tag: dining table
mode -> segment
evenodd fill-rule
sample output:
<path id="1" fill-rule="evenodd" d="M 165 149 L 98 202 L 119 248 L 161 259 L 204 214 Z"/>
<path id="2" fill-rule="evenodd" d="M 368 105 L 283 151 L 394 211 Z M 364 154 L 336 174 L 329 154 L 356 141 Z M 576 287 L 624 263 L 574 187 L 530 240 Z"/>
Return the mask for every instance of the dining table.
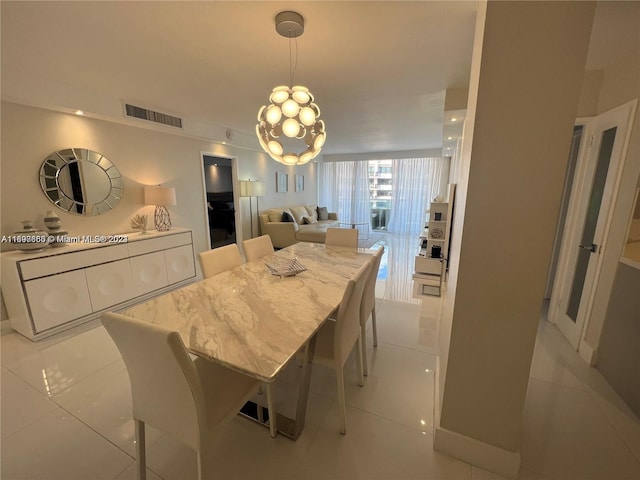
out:
<path id="1" fill-rule="evenodd" d="M 253 415 L 257 421 L 271 428 L 273 437 L 276 432 L 296 440 L 304 427 L 316 333 L 338 308 L 348 283 L 362 265 L 370 261 L 375 250 L 332 246 L 316 243 L 300 242 L 229 270 L 166 293 L 121 311 L 124 315 L 178 332 L 189 352 L 257 379 L 267 385 L 269 411 L 274 412 L 270 387 L 290 361 L 300 352 L 302 360 L 298 383 L 298 395 L 294 419 L 278 412 L 275 418 L 265 419 L 264 411 L 260 406 Z M 267 266 L 278 267 L 294 261 L 306 269 L 292 276 L 274 275 Z"/>

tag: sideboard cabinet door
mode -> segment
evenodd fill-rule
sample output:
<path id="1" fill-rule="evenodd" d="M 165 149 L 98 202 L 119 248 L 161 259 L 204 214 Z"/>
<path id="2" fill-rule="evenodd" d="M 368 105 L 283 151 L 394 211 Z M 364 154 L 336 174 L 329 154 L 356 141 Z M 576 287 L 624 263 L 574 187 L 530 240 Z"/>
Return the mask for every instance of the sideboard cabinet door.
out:
<path id="1" fill-rule="evenodd" d="M 79 270 L 28 281 L 24 283 L 28 304 L 31 311 L 34 328 L 36 333 L 52 328 L 91 313 L 92 309 L 84 271 Z"/>
<path id="2" fill-rule="evenodd" d="M 168 283 L 173 284 L 195 276 L 195 270 L 193 248 L 191 244 L 170 249 L 165 251 L 167 270 Z"/>
<path id="3" fill-rule="evenodd" d="M 85 270 L 93 311 L 98 311 L 128 300 L 134 297 L 132 286 L 132 277 L 129 259 L 126 259 L 91 267 Z"/>
<path id="4" fill-rule="evenodd" d="M 164 287 L 168 285 L 166 264 L 165 261 L 165 256 L 163 251 L 159 251 L 153 253 L 131 257 L 130 260 L 134 291 L 136 297 Z"/>

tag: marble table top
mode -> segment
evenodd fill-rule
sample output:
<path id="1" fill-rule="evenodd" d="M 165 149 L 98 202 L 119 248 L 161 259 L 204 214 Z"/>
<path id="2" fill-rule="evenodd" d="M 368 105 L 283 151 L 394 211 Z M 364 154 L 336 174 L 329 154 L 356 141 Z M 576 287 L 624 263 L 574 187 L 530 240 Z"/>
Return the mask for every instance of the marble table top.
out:
<path id="1" fill-rule="evenodd" d="M 320 244 L 303 242 L 209 278 L 157 297 L 151 300 L 124 310 L 122 314 L 178 331 L 190 352 L 217 362 L 266 382 L 271 382 L 294 355 L 314 334 L 334 310 L 338 307 L 349 279 L 353 277 L 360 266 L 370 260 L 373 250 L 330 247 Z M 296 258 L 308 269 L 293 277 L 278 277 L 271 274 L 265 264 Z"/>

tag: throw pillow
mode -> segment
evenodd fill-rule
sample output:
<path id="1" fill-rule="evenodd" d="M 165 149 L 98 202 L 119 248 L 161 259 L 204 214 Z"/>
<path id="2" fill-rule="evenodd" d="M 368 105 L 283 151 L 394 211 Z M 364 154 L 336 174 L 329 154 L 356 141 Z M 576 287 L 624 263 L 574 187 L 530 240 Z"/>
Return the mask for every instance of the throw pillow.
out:
<path id="1" fill-rule="evenodd" d="M 313 218 L 315 217 L 304 216 L 303 219 L 303 223 L 306 224 L 312 224 L 317 223 L 317 219 Z"/>
<path id="2" fill-rule="evenodd" d="M 328 220 L 328 214 L 327 207 L 317 207 L 317 210 L 318 220 Z"/>
<path id="3" fill-rule="evenodd" d="M 301 224 L 303 223 L 302 217 L 307 216 L 308 214 L 305 207 L 303 206 L 296 206 L 289 208 L 289 209 L 296 223 Z"/>
<path id="4" fill-rule="evenodd" d="M 278 211 L 277 212 L 273 211 L 269 211 L 268 213 L 268 217 L 270 222 L 281 222 L 282 220 L 282 212 Z"/>
<path id="5" fill-rule="evenodd" d="M 307 211 L 309 218 L 312 218 L 316 220 L 318 219 L 317 216 L 317 207 L 314 205 L 307 205 L 305 207 Z"/>
<path id="6" fill-rule="evenodd" d="M 294 218 L 293 217 L 290 213 L 285 211 L 282 215 L 282 222 L 294 222 Z"/>

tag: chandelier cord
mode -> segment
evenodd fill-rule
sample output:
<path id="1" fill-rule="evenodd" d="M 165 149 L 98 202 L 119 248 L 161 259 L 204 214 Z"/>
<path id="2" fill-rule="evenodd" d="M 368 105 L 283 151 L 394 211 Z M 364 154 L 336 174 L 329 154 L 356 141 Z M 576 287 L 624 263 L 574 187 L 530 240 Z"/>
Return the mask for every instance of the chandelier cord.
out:
<path id="1" fill-rule="evenodd" d="M 293 63 L 292 56 L 292 38 L 290 35 L 289 39 L 289 43 L 290 77 L 290 82 L 289 86 L 292 87 L 293 85 L 293 81 L 296 69 L 297 69 L 298 57 L 298 50 L 297 37 L 294 37 L 295 41 L 295 63 Z"/>

